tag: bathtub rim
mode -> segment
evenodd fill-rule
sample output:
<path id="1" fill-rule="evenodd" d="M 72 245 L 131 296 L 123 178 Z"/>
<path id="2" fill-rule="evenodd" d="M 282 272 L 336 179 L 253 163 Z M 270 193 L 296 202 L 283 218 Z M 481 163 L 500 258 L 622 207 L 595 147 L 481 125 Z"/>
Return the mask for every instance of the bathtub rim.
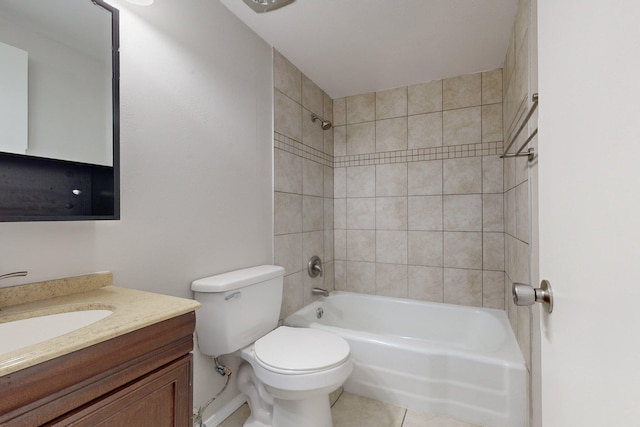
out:
<path id="1" fill-rule="evenodd" d="M 312 319 L 304 324 L 292 323 L 292 317 L 305 318 L 304 314 L 312 315 L 316 308 L 332 297 L 341 296 L 360 298 L 367 300 L 385 300 L 389 299 L 396 302 L 406 304 L 415 304 L 435 307 L 440 310 L 463 311 L 474 313 L 488 313 L 497 320 L 503 328 L 506 336 L 503 345 L 496 351 L 482 352 L 453 348 L 442 345 L 437 345 L 432 349 L 422 348 L 424 354 L 447 354 L 459 357 L 472 357 L 494 363 L 501 361 L 508 367 L 527 369 L 524 357 L 505 311 L 501 309 L 465 306 L 461 305 L 387 296 L 364 294 L 353 292 L 335 290 L 330 292 L 328 297 L 321 296 L 282 320 L 284 325 L 300 327 L 314 327 L 340 334 L 348 335 L 353 339 L 369 339 L 384 345 L 399 348 L 414 348 L 411 343 L 427 342 L 418 338 L 371 332 L 323 324 Z M 379 337 L 384 337 L 384 341 Z"/>

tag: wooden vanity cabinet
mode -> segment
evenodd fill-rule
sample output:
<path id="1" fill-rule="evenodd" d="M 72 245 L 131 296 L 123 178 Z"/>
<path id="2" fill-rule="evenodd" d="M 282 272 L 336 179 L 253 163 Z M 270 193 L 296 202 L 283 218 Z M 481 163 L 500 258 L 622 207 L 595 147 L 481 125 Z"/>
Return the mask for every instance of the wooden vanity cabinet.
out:
<path id="1" fill-rule="evenodd" d="M 38 426 L 183 427 L 192 426 L 192 366 L 193 332 L 195 325 L 195 313 L 190 312 L 31 367 L 0 378 L 0 426 Z"/>

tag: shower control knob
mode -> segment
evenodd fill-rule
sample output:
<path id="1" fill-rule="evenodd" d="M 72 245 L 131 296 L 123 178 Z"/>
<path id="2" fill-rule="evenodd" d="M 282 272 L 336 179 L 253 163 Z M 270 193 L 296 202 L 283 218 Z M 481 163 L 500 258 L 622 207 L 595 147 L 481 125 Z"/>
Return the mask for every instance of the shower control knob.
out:
<path id="1" fill-rule="evenodd" d="M 540 288 L 533 288 L 531 285 L 519 283 L 514 283 L 512 289 L 514 303 L 519 306 L 529 306 L 537 302 L 543 303 L 548 313 L 551 313 L 553 309 L 553 296 L 551 286 L 548 280 L 542 280 Z"/>

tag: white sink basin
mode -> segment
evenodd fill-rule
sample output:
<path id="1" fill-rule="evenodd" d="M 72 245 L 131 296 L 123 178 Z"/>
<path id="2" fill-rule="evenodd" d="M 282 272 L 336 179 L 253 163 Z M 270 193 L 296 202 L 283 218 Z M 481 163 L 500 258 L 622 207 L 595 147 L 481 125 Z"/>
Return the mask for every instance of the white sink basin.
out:
<path id="1" fill-rule="evenodd" d="M 89 325 L 102 319 L 113 313 L 111 310 L 82 310 L 35 317 L 7 322 L 5 323 L 0 323 L 0 354 L 6 353 L 51 339 L 65 334 Z"/>

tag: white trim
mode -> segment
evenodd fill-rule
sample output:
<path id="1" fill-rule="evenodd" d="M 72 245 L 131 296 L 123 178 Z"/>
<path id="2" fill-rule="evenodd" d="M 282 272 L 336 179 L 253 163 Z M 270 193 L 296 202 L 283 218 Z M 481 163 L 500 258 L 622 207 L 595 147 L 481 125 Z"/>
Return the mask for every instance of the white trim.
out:
<path id="1" fill-rule="evenodd" d="M 212 416 L 203 423 L 207 427 L 216 427 L 232 414 L 246 402 L 246 397 L 242 394 L 238 394 L 238 395 L 212 415 Z"/>

